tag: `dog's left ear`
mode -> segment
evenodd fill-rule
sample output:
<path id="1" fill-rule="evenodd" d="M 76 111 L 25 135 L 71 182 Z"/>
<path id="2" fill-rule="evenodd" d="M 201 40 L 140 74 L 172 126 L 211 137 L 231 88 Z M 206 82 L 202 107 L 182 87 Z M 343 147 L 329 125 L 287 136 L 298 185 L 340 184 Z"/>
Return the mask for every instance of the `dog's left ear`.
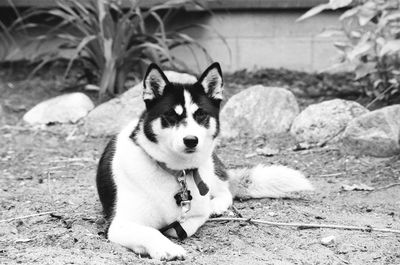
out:
<path id="1" fill-rule="evenodd" d="M 214 99 L 221 100 L 223 99 L 223 83 L 222 72 L 219 63 L 215 62 L 208 67 L 201 76 L 198 81 L 203 87 L 205 91 L 206 94 L 210 97 Z"/>
<path id="2" fill-rule="evenodd" d="M 148 68 L 148 69 L 144 77 L 143 84 L 143 97 L 144 101 L 150 101 L 156 98 L 161 96 L 163 93 L 165 88 L 169 82 L 167 78 L 163 72 L 156 64 L 152 63 Z"/>

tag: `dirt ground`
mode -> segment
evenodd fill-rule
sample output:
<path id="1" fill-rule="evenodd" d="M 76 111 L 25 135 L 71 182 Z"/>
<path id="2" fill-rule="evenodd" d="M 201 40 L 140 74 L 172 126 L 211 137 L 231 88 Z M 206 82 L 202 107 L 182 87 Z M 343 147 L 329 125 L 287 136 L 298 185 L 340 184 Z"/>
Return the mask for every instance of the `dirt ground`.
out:
<path id="1" fill-rule="evenodd" d="M 97 161 L 106 143 L 107 138 L 91 138 L 75 130 L 76 126 L 54 126 L 43 128 L 29 128 L 19 121 L 23 113 L 37 102 L 60 93 L 60 81 L 55 76 L 42 79 L 32 79 L 28 83 L 21 78 L 10 78 L 9 73 L 3 69 L 0 73 L 0 103 L 4 108 L 0 115 L 0 264 L 157 264 L 162 263 L 139 257 L 131 251 L 109 242 L 104 236 L 105 225 L 96 192 L 94 179 Z M 293 152 L 294 141 L 289 135 L 276 135 L 254 139 L 246 138 L 220 142 L 217 152 L 229 168 L 255 165 L 259 163 L 288 165 L 304 172 L 316 188 L 315 192 L 294 194 L 287 198 L 254 200 L 240 202 L 236 200 L 235 205 L 242 216 L 280 222 L 329 223 L 342 225 L 371 226 L 383 228 L 400 229 L 400 186 L 369 191 L 341 191 L 342 184 L 364 184 L 377 188 L 386 186 L 400 181 L 400 157 L 385 158 L 356 157 L 343 154 L 339 145 Z M 311 229 L 303 230 L 235 222 L 214 223 L 207 222 L 194 236 L 179 243 L 189 252 L 186 261 L 173 261 L 168 264 L 227 264 L 231 265 L 248 264 L 400 264 L 400 234 L 326 229 Z M 279 153 L 271 157 L 258 156 L 248 157 L 256 148 L 266 146 L 279 149 Z M 337 238 L 334 244 L 325 246 L 320 243 L 321 238 L 332 235 Z M 53 213 L 24 219 L 8 221 L 3 220 L 49 211 Z M 303 107 L 316 99 L 300 99 Z M 232 83 L 231 86 L 238 90 L 240 86 Z"/>

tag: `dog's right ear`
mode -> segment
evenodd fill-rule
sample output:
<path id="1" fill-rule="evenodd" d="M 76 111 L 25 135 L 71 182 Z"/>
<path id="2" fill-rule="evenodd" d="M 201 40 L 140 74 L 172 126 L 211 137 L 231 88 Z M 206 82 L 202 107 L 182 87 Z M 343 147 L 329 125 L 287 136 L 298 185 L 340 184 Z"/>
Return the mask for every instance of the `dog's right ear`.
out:
<path id="1" fill-rule="evenodd" d="M 163 93 L 165 88 L 169 82 L 167 78 L 163 72 L 156 64 L 152 63 L 153 64 L 150 64 L 146 73 L 144 77 L 143 84 L 143 100 L 146 101 L 151 101 L 156 98 L 161 96 Z"/>
<path id="2" fill-rule="evenodd" d="M 208 67 L 201 76 L 198 81 L 203 87 L 206 94 L 210 97 L 216 100 L 220 100 L 221 101 L 223 97 L 223 83 L 221 67 L 220 67 L 219 63 L 215 62 Z"/>

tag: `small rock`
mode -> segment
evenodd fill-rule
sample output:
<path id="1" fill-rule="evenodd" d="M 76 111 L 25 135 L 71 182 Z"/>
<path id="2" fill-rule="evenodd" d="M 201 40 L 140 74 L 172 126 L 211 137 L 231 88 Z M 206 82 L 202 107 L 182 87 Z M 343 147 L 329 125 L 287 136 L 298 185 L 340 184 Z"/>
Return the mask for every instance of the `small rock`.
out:
<path id="1" fill-rule="evenodd" d="M 15 240 L 15 243 L 26 243 L 32 241 L 33 239 L 26 238 L 23 238 Z"/>
<path id="2" fill-rule="evenodd" d="M 228 212 L 227 210 L 227 216 L 232 217 L 236 216 L 235 215 L 235 213 L 234 212 L 229 210 Z"/>
<path id="3" fill-rule="evenodd" d="M 336 237 L 334 236 L 329 236 L 327 237 L 321 238 L 320 243 L 325 246 L 329 246 L 334 244 L 336 241 Z"/>
<path id="4" fill-rule="evenodd" d="M 91 84 L 86 84 L 88 85 L 85 85 L 84 89 L 90 91 L 98 91 L 100 90 L 99 86 Z"/>
<path id="5" fill-rule="evenodd" d="M 265 87 L 261 85 L 257 85 L 249 88 L 237 94 L 230 98 L 223 108 L 220 115 L 221 121 L 221 136 L 228 138 L 236 137 L 241 135 L 258 136 L 286 132 L 288 131 L 294 119 L 299 114 L 299 107 L 295 97 L 289 90 L 277 87 Z"/>
<path id="6" fill-rule="evenodd" d="M 277 216 L 278 215 L 274 212 L 268 212 L 268 216 L 273 217 Z"/>
<path id="7" fill-rule="evenodd" d="M 194 243 L 195 245 L 195 249 L 201 253 L 205 252 L 203 250 L 203 249 L 199 243 Z"/>
<path id="8" fill-rule="evenodd" d="M 327 217 L 319 216 L 315 216 L 315 219 L 320 220 L 325 220 L 326 218 Z"/>
<path id="9" fill-rule="evenodd" d="M 259 155 L 268 156 L 273 156 L 279 153 L 279 150 L 277 149 L 271 148 L 267 146 L 265 147 L 256 149 L 256 153 Z"/>
<path id="10" fill-rule="evenodd" d="M 108 101 L 98 106 L 92 111 L 89 114 L 84 120 L 84 127 L 87 133 L 93 136 L 112 135 L 120 131 L 122 127 L 133 121 L 138 119 L 141 114 L 145 109 L 145 105 L 142 98 L 143 86 L 141 82 L 119 96 Z M 195 82 L 198 80 L 193 76 L 188 74 L 169 71 L 164 71 L 170 82 L 182 82 L 184 83 Z"/>
<path id="11" fill-rule="evenodd" d="M 35 106 L 24 115 L 23 118 L 27 123 L 34 125 L 38 125 L 40 124 L 45 125 L 55 123 L 76 123 L 80 119 L 87 115 L 94 107 L 93 102 L 84 93 L 75 93 L 65 94 L 42 102 Z"/>
<path id="12" fill-rule="evenodd" d="M 248 153 L 250 154 L 246 154 L 245 157 L 246 159 L 251 158 L 257 156 L 257 153 Z"/>
<path id="13" fill-rule="evenodd" d="M 343 135 L 342 141 L 345 152 L 357 155 L 369 155 L 379 157 L 387 157 L 400 154 L 400 104 L 397 104 L 379 109 L 360 116 L 349 123 Z"/>
<path id="14" fill-rule="evenodd" d="M 339 99 L 332 100 L 326 101 L 317 104 L 313 104 L 309 106 L 298 115 L 293 122 L 290 132 L 295 137 L 298 142 L 304 142 L 310 144 L 322 144 L 328 142 L 333 142 L 338 140 L 349 122 L 359 116 L 368 112 L 368 110 L 356 102 Z"/>
<path id="15" fill-rule="evenodd" d="M 308 144 L 309 143 L 300 142 L 302 143 L 298 143 L 291 149 L 294 151 L 301 151 L 310 149 L 314 147 L 316 147 L 316 145 Z"/>
<path id="16" fill-rule="evenodd" d="M 374 189 L 374 188 L 369 186 L 365 184 L 355 184 L 351 185 L 343 184 L 341 188 L 345 191 L 373 191 Z"/>

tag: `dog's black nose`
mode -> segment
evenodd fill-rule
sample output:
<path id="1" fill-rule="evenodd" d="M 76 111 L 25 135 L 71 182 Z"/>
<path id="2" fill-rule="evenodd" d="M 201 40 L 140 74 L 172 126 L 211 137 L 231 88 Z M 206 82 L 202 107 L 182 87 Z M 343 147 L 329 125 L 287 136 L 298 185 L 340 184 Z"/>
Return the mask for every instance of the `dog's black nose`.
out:
<path id="1" fill-rule="evenodd" d="M 187 136 L 183 138 L 183 141 L 186 146 L 186 147 L 191 148 L 193 148 L 197 146 L 198 142 L 198 138 L 195 136 L 189 135 L 191 136 Z"/>

